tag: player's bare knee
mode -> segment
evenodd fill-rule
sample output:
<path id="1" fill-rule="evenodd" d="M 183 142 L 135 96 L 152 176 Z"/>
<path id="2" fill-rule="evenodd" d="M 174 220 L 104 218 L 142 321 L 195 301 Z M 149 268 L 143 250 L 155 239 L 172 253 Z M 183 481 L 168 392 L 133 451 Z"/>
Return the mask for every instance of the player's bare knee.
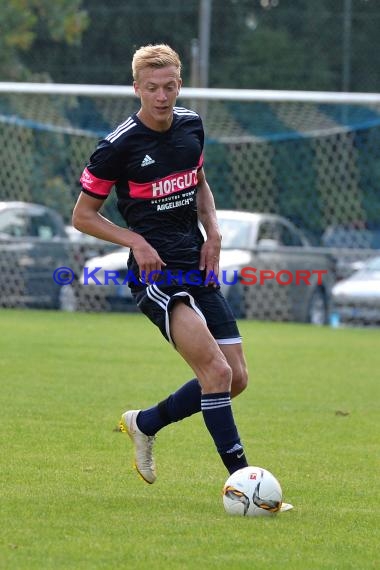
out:
<path id="1" fill-rule="evenodd" d="M 213 387 L 214 391 L 221 392 L 225 392 L 230 391 L 231 387 L 232 379 L 232 372 L 231 368 L 225 359 L 217 358 L 213 363 L 211 368 L 212 372 L 212 379 Z"/>
<path id="2" fill-rule="evenodd" d="M 240 366 L 237 370 L 233 370 L 232 382 L 231 389 L 232 396 L 236 396 L 243 392 L 247 388 L 248 382 L 248 372 L 246 366 Z"/>

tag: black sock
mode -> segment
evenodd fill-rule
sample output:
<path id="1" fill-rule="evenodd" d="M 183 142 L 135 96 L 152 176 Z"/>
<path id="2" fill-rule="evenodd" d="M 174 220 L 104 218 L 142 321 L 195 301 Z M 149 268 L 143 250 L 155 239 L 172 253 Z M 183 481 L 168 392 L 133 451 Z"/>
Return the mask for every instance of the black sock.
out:
<path id="1" fill-rule="evenodd" d="M 245 454 L 244 450 L 241 446 L 240 449 L 234 450 L 226 453 L 220 454 L 223 462 L 230 475 L 231 474 L 240 469 L 248 466 L 248 463 Z"/>
<path id="2" fill-rule="evenodd" d="M 234 421 L 231 404 L 230 392 L 203 394 L 201 398 L 201 407 L 204 420 L 207 427 L 212 437 L 223 462 L 230 474 L 231 473 L 248 465 L 236 426 Z"/>
<path id="3" fill-rule="evenodd" d="M 153 435 L 170 423 L 179 421 L 196 413 L 201 410 L 201 389 L 198 380 L 194 378 L 183 385 L 166 399 L 152 407 L 141 411 L 137 418 L 137 424 L 140 430 L 147 435 Z"/>

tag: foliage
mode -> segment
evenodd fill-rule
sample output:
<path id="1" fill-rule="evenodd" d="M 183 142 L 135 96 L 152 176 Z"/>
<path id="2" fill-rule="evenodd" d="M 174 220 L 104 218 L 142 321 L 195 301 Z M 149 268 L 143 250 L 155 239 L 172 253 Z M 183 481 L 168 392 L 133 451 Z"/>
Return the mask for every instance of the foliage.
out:
<path id="1" fill-rule="evenodd" d="M 349 89 L 355 91 L 380 91 L 380 80 L 377 67 L 377 55 L 379 48 L 378 24 L 380 16 L 380 3 L 373 0 L 352 0 L 352 11 L 348 12 L 344 0 L 292 0 L 212 0 L 212 21 L 210 33 L 210 86 L 217 87 L 328 90 L 339 91 L 342 87 L 343 62 L 348 63 L 350 71 Z M 122 3 L 116 0 L 62 0 L 52 3 L 48 0 L 0 1 L 1 13 L 0 74 L 6 79 L 20 76 L 20 62 L 35 73 L 46 73 L 57 82 L 112 84 L 131 83 L 130 61 L 135 48 L 147 43 L 167 42 L 180 52 L 184 65 L 184 78 L 187 85 L 190 80 L 192 63 L 191 50 L 192 41 L 199 36 L 199 12 L 200 0 L 190 0 L 180 3 L 176 0 L 146 0 L 143 5 L 137 0 Z M 345 22 L 351 22 L 351 32 L 348 39 L 348 49 L 343 53 Z"/>
<path id="2" fill-rule="evenodd" d="M 0 0 L 0 76 L 8 80 L 17 80 L 30 78 L 29 70 L 22 62 L 22 54 L 32 50 L 38 38 L 42 36 L 51 42 L 69 45 L 77 44 L 82 33 L 88 23 L 87 12 L 81 8 L 82 0 L 55 0 L 53 3 L 49 0 Z M 42 72 L 48 71 L 43 68 Z"/>

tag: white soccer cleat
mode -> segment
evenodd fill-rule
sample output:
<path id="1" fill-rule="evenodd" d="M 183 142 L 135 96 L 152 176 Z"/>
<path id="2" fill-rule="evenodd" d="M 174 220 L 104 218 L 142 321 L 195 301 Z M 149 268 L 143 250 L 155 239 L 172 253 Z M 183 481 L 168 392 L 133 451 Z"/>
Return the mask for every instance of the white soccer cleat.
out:
<path id="1" fill-rule="evenodd" d="M 280 512 L 285 512 L 293 509 L 293 505 L 289 503 L 285 503 L 283 502 L 280 509 Z"/>
<path id="2" fill-rule="evenodd" d="M 156 479 L 156 470 L 152 450 L 155 436 L 146 436 L 137 426 L 136 420 L 140 410 L 130 410 L 123 413 L 119 424 L 120 430 L 128 434 L 132 441 L 135 449 L 134 464 L 137 471 L 143 480 L 152 485 Z"/>

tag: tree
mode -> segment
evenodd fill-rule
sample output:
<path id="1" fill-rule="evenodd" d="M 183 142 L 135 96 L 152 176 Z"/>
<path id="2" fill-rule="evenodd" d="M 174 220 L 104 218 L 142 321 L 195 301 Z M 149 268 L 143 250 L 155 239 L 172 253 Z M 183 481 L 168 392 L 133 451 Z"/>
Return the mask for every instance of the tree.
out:
<path id="1" fill-rule="evenodd" d="M 73 45 L 78 43 L 84 30 L 88 24 L 87 12 L 81 8 L 82 0 L 38 0 L 0 0 L 0 75 L 3 80 L 24 80 L 31 79 L 30 68 L 23 62 L 23 55 L 31 52 L 38 38 L 42 36 L 47 37 L 54 43 L 63 43 L 67 45 Z"/>
<path id="2" fill-rule="evenodd" d="M 45 74 L 57 82 L 113 84 L 131 84 L 130 60 L 136 48 L 147 43 L 168 42 L 180 53 L 184 64 L 183 75 L 185 85 L 189 85 L 191 60 L 191 40 L 198 37 L 199 0 L 145 0 L 143 4 L 138 0 L 106 0 L 0 0 L 0 72 L 3 79 L 22 78 L 28 69 L 35 74 Z M 342 88 L 343 42 L 343 26 L 345 15 L 345 0 L 216 0 L 212 0 L 211 48 L 209 82 L 211 87 L 330 90 L 338 91 Z M 378 29 L 380 14 L 380 0 L 352 0 L 350 55 L 350 88 L 354 91 L 380 91 L 377 56 L 380 40 Z"/>
<path id="3" fill-rule="evenodd" d="M 145 0 L 143 4 L 138 0 L 129 0 L 125 3 L 118 0 L 84 0 L 83 5 L 86 10 L 90 24 L 82 37 L 80 46 L 67 47 L 50 41 L 41 35 L 35 43 L 32 52 L 25 55 L 24 59 L 33 70 L 45 69 L 56 82 L 110 84 L 130 84 L 132 80 L 131 71 L 131 59 L 135 49 L 147 43 L 165 42 L 170 44 L 181 53 L 184 66 L 184 78 L 187 84 L 190 73 L 190 53 L 191 39 L 196 37 L 198 21 L 198 0 L 189 0 L 185 3 L 180 3 L 176 0 Z"/>

